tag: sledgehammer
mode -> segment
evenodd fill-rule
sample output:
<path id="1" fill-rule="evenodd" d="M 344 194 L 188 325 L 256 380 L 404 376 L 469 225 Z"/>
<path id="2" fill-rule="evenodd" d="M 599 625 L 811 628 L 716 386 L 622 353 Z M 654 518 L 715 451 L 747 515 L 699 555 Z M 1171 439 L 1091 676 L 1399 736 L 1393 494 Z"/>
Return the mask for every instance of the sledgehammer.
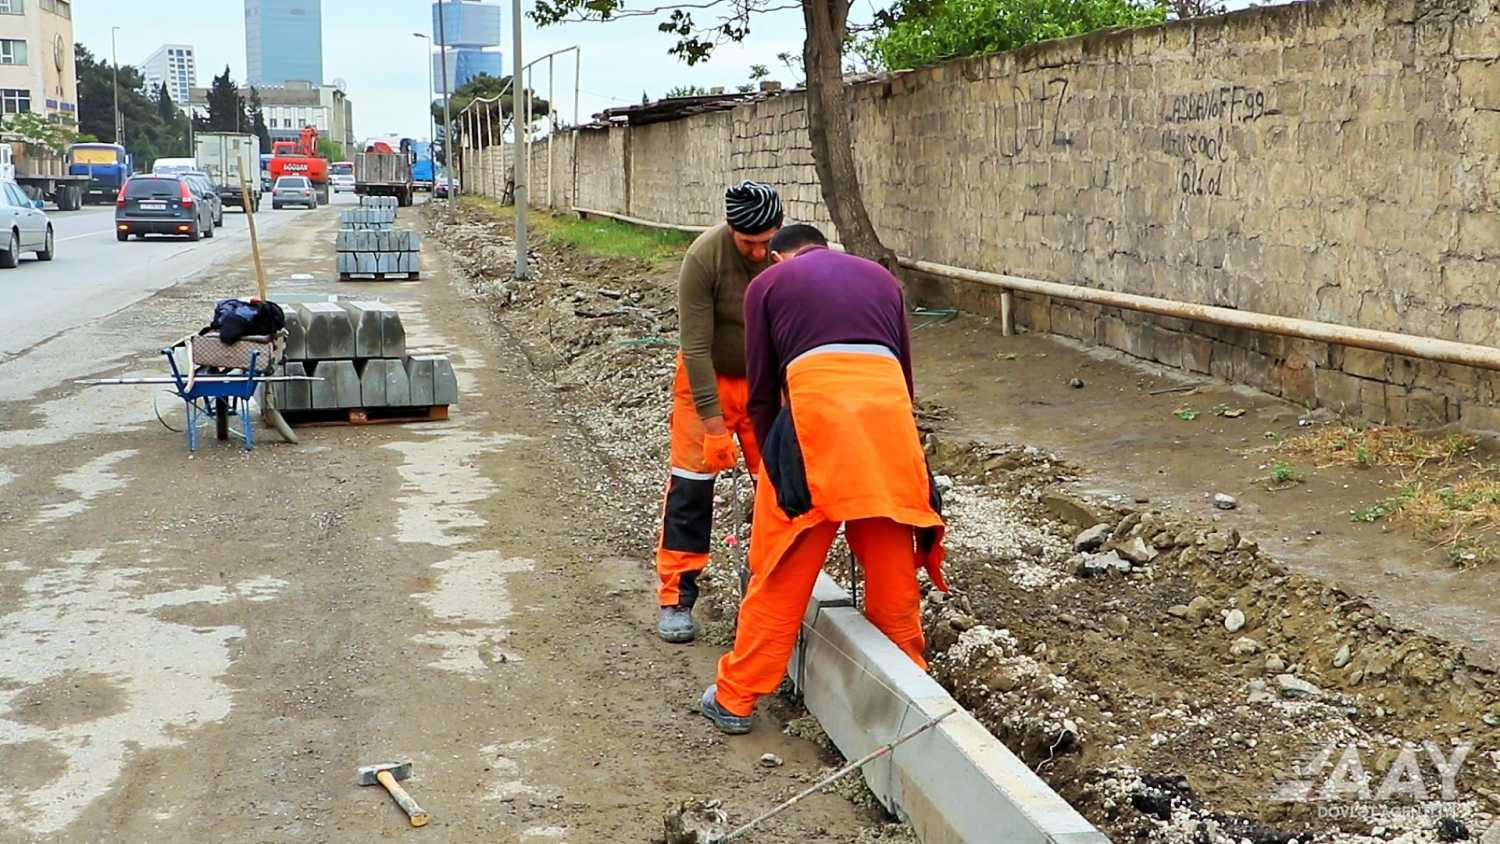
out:
<path id="1" fill-rule="evenodd" d="M 357 782 L 361 787 L 380 783 L 408 816 L 413 827 L 420 827 L 428 824 L 429 816 L 404 789 L 398 782 L 410 777 L 412 765 L 410 761 L 399 763 L 384 763 L 360 767 L 357 771 Z"/>

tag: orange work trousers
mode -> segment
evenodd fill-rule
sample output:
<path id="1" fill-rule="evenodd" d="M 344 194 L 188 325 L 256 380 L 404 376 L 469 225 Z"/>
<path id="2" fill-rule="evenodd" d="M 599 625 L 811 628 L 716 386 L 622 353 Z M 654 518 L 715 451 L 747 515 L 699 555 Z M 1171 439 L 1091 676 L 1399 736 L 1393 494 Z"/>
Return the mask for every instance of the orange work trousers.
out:
<path id="1" fill-rule="evenodd" d="M 674 380 L 674 396 L 670 419 L 670 470 L 663 504 L 662 523 L 656 550 L 659 605 L 692 607 L 698 596 L 697 575 L 708 566 L 711 542 L 715 474 L 706 470 L 703 451 L 706 429 L 696 407 L 683 358 L 679 352 Z M 759 471 L 760 455 L 747 411 L 748 385 L 745 378 L 721 375 L 717 376 L 719 398 L 726 428 L 735 435 L 752 478 Z"/>
<path id="2" fill-rule="evenodd" d="M 734 650 L 720 658 L 715 699 L 722 707 L 737 715 L 750 715 L 759 697 L 775 691 L 785 674 L 813 588 L 840 524 L 822 521 L 801 533 L 785 556 L 771 567 L 754 572 L 739 614 Z M 886 518 L 866 518 L 845 524 L 846 539 L 865 572 L 865 616 L 925 671 L 925 642 L 921 624 L 921 599 L 916 573 L 918 567 L 913 528 Z M 768 483 L 762 483 L 756 495 L 775 494 Z"/>

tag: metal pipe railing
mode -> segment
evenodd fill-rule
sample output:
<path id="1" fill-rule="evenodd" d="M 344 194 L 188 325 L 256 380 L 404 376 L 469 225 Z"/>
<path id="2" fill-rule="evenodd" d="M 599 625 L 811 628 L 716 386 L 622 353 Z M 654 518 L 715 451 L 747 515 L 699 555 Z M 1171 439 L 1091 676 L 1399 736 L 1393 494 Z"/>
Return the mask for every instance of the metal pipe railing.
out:
<path id="1" fill-rule="evenodd" d="M 1391 353 L 1408 357 L 1500 371 L 1500 348 L 1317 321 L 1179 301 L 950 266 L 907 257 L 898 257 L 899 265 L 922 273 L 990 286 L 1007 293 L 1012 291 L 1125 309 L 1222 326 Z M 705 231 L 707 227 L 660 223 L 609 212 L 573 207 L 575 213 L 607 217 L 636 225 L 695 233 Z"/>

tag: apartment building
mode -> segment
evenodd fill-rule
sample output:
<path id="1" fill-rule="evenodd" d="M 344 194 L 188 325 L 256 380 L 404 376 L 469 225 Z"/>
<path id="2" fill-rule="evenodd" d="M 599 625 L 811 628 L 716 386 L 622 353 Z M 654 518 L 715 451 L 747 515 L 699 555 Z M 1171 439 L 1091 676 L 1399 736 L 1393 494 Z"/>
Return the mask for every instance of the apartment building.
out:
<path id="1" fill-rule="evenodd" d="M 76 124 L 78 115 L 77 77 L 75 65 L 72 15 L 73 5 L 69 0 L 0 0 L 0 114 L 31 112 L 41 114 L 54 121 Z"/>

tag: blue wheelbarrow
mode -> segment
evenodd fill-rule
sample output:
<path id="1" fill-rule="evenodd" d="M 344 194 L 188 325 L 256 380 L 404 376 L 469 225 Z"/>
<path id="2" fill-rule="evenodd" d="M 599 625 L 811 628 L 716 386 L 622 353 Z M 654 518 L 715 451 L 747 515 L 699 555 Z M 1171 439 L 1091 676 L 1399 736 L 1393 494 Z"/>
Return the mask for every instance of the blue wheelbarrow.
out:
<path id="1" fill-rule="evenodd" d="M 185 403 L 187 444 L 190 451 L 195 451 L 198 443 L 198 430 L 205 417 L 214 418 L 217 440 L 229 439 L 231 416 L 238 420 L 238 428 L 246 450 L 253 450 L 254 442 L 251 400 L 284 355 L 286 331 L 276 335 L 244 337 L 232 344 L 225 344 L 216 332 L 191 335 L 161 350 L 169 365 L 175 393 Z"/>

